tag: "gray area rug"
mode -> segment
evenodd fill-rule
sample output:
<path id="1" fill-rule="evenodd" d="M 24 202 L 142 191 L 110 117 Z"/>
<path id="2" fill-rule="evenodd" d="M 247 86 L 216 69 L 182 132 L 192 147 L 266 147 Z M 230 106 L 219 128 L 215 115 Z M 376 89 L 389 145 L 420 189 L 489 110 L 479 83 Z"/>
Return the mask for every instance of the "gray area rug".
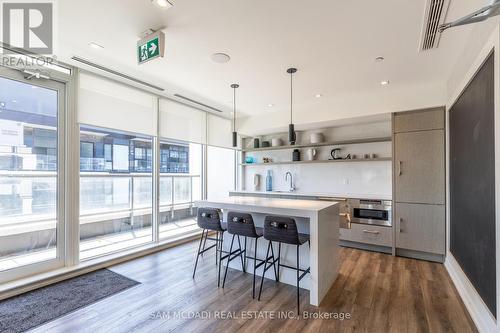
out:
<path id="1" fill-rule="evenodd" d="M 105 298 L 139 284 L 138 282 L 106 269 L 102 269 L 29 292 L 10 298 L 0 302 L 0 332 L 16 333 L 25 331 L 36 327 Z"/>

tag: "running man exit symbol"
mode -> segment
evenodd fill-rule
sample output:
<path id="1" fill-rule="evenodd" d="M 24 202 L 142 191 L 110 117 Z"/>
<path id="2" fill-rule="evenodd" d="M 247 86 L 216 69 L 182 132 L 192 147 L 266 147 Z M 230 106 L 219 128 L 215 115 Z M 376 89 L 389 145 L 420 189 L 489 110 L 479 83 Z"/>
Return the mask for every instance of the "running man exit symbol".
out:
<path id="1" fill-rule="evenodd" d="M 147 61 L 154 59 L 158 57 L 163 57 L 164 53 L 164 32 L 158 31 L 144 38 L 137 43 L 138 64 L 141 64 Z"/>

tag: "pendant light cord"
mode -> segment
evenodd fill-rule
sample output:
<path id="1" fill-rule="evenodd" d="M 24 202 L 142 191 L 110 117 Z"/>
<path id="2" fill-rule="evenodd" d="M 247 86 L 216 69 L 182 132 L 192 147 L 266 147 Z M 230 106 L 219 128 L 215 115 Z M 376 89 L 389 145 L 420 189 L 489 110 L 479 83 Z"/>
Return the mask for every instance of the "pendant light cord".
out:
<path id="1" fill-rule="evenodd" d="M 290 124 L 293 124 L 293 73 L 290 73 Z"/>
<path id="2" fill-rule="evenodd" d="M 233 132 L 237 131 L 236 130 L 236 87 L 234 87 L 233 90 Z"/>

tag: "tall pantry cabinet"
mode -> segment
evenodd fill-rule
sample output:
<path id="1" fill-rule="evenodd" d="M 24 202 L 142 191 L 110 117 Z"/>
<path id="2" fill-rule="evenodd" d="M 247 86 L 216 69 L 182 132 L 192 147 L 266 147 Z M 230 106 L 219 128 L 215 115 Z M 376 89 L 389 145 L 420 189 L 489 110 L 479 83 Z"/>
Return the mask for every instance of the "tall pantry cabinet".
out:
<path id="1" fill-rule="evenodd" d="M 443 262 L 445 253 L 445 108 L 433 108 L 422 110 L 393 113 L 393 206 L 395 250 L 396 254 L 421 259 Z"/>

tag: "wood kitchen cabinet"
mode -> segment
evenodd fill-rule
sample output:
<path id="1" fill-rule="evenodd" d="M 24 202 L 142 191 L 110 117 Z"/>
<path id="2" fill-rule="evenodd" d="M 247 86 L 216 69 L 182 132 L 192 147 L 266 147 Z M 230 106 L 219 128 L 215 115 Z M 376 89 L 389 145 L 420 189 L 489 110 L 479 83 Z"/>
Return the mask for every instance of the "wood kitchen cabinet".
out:
<path id="1" fill-rule="evenodd" d="M 395 253 L 406 256 L 443 262 L 445 251 L 445 204 L 446 200 L 445 181 L 445 108 L 433 108 L 429 109 L 405 112 L 393 114 L 393 219 L 395 247 Z"/>
<path id="2" fill-rule="evenodd" d="M 439 205 L 417 204 L 396 203 L 395 208 L 395 223 L 396 245 L 399 248 L 431 253 L 441 254 L 445 254 L 445 223 L 443 223 L 445 219 L 445 205 Z"/>
<path id="3" fill-rule="evenodd" d="M 394 133 L 408 132 L 415 131 L 421 131 L 437 129 L 445 129 L 445 123 L 444 108 L 439 107 L 430 109 L 404 112 L 400 113 L 396 113 L 394 117 Z"/>
<path id="4" fill-rule="evenodd" d="M 445 169 L 444 171 L 445 155 L 444 147 L 445 137 L 444 130 L 432 130 L 426 131 L 399 133 L 395 134 L 395 155 L 394 159 L 395 163 L 395 197 L 398 202 L 441 204 L 445 204 Z"/>

